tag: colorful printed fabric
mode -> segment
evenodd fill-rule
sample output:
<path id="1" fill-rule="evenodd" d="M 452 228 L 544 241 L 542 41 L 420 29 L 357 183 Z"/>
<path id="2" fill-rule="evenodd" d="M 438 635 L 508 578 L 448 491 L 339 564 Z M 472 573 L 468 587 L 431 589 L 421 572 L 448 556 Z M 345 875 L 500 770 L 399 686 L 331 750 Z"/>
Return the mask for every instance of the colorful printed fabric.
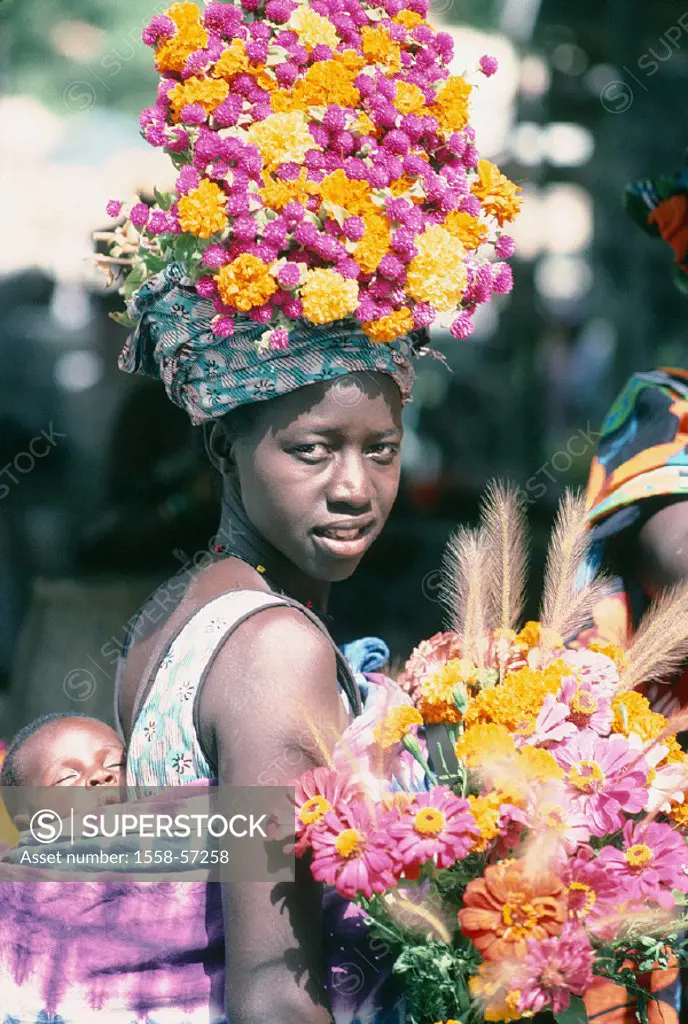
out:
<path id="1" fill-rule="evenodd" d="M 688 371 L 681 369 L 659 369 L 634 375 L 625 386 L 603 423 L 598 452 L 591 465 L 587 497 L 592 536 L 589 564 L 593 569 L 604 565 L 608 540 L 642 520 L 644 499 L 688 495 Z M 593 612 L 593 625 L 578 638 L 584 643 L 595 639 L 625 645 L 649 604 L 647 596 L 629 580 L 616 578 L 611 594 L 597 605 Z M 646 692 L 656 710 L 666 714 L 688 703 L 688 676 L 687 672 L 672 682 L 669 692 L 666 685 L 652 685 Z"/>
<path id="2" fill-rule="evenodd" d="M 413 365 L 414 351 L 412 338 L 376 345 L 354 323 L 342 321 L 321 327 L 295 321 L 286 349 L 270 349 L 260 355 L 255 344 L 266 328 L 248 319 L 236 320 L 234 335 L 224 339 L 212 334 L 211 323 L 216 314 L 212 301 L 200 298 L 191 288 L 182 263 L 173 263 L 145 283 L 128 303 L 129 315 L 140 322 L 120 354 L 119 367 L 127 372 L 140 372 L 163 381 L 168 395 L 175 404 L 186 410 L 195 425 L 218 417 L 243 404 L 274 398 L 308 385 L 356 372 L 382 372 L 392 377 L 398 385 L 404 403 L 409 402 L 415 373 Z"/>

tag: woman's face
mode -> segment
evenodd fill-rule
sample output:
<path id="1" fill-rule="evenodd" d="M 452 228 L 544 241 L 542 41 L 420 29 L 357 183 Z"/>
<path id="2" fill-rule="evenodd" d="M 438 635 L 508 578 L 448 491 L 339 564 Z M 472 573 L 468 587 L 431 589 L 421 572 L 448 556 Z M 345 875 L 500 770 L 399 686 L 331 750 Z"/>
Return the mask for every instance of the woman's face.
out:
<path id="1" fill-rule="evenodd" d="M 395 500 L 399 484 L 402 404 L 398 387 L 388 375 L 376 373 L 355 373 L 295 391 L 278 399 L 267 401 L 252 430 L 232 443 L 232 454 L 236 465 L 243 504 L 251 522 L 268 541 L 311 578 L 332 582 L 349 577 L 383 528 Z"/>

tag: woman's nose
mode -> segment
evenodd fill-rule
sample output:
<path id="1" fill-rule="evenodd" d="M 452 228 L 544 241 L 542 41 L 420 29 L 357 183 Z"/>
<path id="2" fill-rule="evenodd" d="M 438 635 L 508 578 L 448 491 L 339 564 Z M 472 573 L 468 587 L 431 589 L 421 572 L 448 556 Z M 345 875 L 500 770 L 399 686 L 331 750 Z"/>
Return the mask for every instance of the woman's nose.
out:
<path id="1" fill-rule="evenodd" d="M 365 506 L 369 505 L 374 493 L 369 476 L 365 459 L 362 455 L 355 453 L 344 454 L 337 460 L 328 491 L 328 497 L 333 504 L 340 503 L 359 506 Z"/>
<path id="2" fill-rule="evenodd" d="M 117 774 L 114 768 L 95 768 L 91 773 L 88 780 L 88 786 L 104 786 L 117 784 Z"/>

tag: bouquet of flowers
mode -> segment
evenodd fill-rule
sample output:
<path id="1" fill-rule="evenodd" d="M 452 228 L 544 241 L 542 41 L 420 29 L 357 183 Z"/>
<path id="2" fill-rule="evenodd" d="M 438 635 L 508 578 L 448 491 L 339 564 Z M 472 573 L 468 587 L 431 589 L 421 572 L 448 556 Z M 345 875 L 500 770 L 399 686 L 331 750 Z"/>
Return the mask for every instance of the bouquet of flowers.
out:
<path id="1" fill-rule="evenodd" d="M 688 655 L 688 585 L 670 592 L 658 600 L 626 650 L 612 646 L 566 647 L 585 623 L 592 603 L 605 593 L 605 582 L 580 572 L 587 541 L 583 500 L 567 494 L 559 511 L 548 555 L 540 619 L 517 630 L 523 604 L 526 561 L 523 512 L 516 494 L 498 485 L 489 490 L 478 530 L 460 530 L 449 542 L 443 567 L 443 596 L 451 628 L 418 645 L 396 684 L 388 680 L 376 705 L 352 724 L 337 745 L 330 765 L 310 771 L 296 781 L 297 854 L 309 857 L 313 875 L 359 905 L 370 929 L 396 950 L 395 971 L 403 977 L 408 1024 L 477 1020 L 512 1021 L 545 1010 L 568 1022 L 587 1019 L 583 997 L 597 974 L 636 993 L 639 1019 L 647 1021 L 648 994 L 638 975 L 686 962 L 682 934 L 688 888 L 688 764 L 675 735 L 684 725 L 680 712 L 670 720 L 654 712 L 637 688 L 647 680 L 667 678 Z"/>
<path id="2" fill-rule="evenodd" d="M 174 192 L 156 194 L 154 203 L 109 201 L 107 214 L 123 221 L 114 231 L 97 236 L 111 243 L 103 262 L 130 267 L 123 293 L 127 300 L 146 280 L 176 261 L 186 269 L 189 286 L 215 305 L 214 332 L 221 337 L 231 337 L 238 315 L 267 326 L 258 348 L 285 348 L 295 319 L 321 325 L 349 318 L 358 323 L 374 342 L 388 342 L 430 325 L 440 313 L 453 315 L 452 335 L 464 339 L 472 333 L 475 307 L 512 288 L 513 240 L 500 230 L 520 210 L 519 188 L 479 155 L 469 117 L 471 85 L 463 75 L 452 74 L 453 38 L 427 23 L 428 0 L 265 0 L 241 0 L 241 4 L 177 2 L 145 26 L 142 40 L 153 49 L 160 78 L 156 102 L 140 114 L 143 138 L 169 155 L 178 171 Z M 483 56 L 476 68 L 488 77 L 498 69 L 495 58 Z"/>

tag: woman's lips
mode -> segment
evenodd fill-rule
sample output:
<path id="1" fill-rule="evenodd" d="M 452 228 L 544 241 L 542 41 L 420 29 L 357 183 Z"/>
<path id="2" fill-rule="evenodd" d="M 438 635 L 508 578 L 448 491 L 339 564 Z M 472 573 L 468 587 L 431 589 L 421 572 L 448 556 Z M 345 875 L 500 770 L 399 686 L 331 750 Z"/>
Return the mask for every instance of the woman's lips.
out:
<path id="1" fill-rule="evenodd" d="M 364 553 L 369 543 L 369 534 L 373 531 L 374 523 L 369 523 L 366 527 L 347 529 L 342 528 L 318 529 L 313 533 L 319 544 L 335 557 L 348 558 L 355 558 Z"/>

